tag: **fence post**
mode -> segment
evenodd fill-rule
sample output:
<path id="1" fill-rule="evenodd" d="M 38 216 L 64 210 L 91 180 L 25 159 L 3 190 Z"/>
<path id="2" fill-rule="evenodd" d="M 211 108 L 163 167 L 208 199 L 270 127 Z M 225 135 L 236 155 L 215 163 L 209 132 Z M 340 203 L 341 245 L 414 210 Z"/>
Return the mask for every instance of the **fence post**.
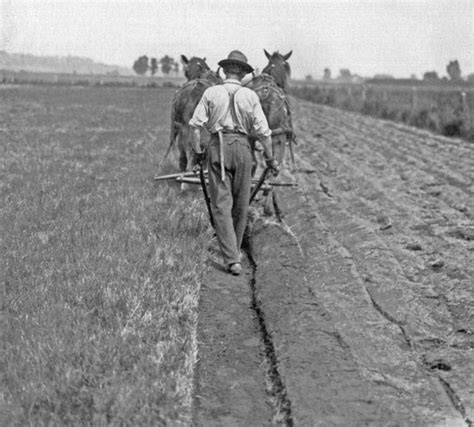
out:
<path id="1" fill-rule="evenodd" d="M 416 86 L 413 86 L 412 89 L 412 112 L 413 114 L 416 110 L 418 105 L 418 95 Z"/>
<path id="2" fill-rule="evenodd" d="M 467 102 L 467 96 L 465 91 L 461 92 L 461 103 L 462 113 L 464 117 L 464 122 L 467 129 L 469 132 L 472 128 L 472 118 L 470 112 L 469 106 Z"/>

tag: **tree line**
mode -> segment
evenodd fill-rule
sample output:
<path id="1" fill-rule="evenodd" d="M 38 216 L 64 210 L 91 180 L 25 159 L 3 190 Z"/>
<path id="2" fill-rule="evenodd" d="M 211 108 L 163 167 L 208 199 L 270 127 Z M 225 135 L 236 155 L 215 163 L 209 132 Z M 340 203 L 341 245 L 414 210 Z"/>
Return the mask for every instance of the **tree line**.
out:
<path id="1" fill-rule="evenodd" d="M 147 55 L 143 55 L 134 61 L 133 70 L 139 75 L 146 75 L 148 71 L 153 77 L 160 68 L 161 72 L 165 75 L 169 75 L 171 71 L 178 74 L 180 69 L 179 63 L 174 60 L 173 58 L 168 55 L 163 56 L 159 61 L 154 57 L 149 58 Z"/>
<path id="2" fill-rule="evenodd" d="M 458 60 L 451 60 L 446 67 L 447 77 L 440 77 L 436 71 L 428 71 L 424 73 L 422 79 L 425 81 L 445 81 L 460 82 L 465 80 L 474 84 L 474 73 L 467 75 L 465 79 L 462 77 L 461 68 Z M 342 81 L 353 81 L 359 77 L 359 76 L 352 74 L 349 69 L 345 68 L 339 71 L 339 75 L 335 79 Z M 323 80 L 332 80 L 331 68 L 325 68 L 323 74 Z M 374 75 L 374 79 L 393 79 L 393 76 L 386 74 Z M 409 79 L 415 80 L 417 79 L 415 75 L 411 75 Z M 313 77 L 309 75 L 305 78 L 310 81 Z"/>

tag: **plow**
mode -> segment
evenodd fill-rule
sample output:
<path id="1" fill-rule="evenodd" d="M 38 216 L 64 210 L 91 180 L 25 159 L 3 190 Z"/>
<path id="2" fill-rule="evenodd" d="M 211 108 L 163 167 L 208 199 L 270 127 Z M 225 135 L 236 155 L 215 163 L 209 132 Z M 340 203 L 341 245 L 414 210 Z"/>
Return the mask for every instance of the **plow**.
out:
<path id="1" fill-rule="evenodd" d="M 208 189 L 209 181 L 208 183 L 207 171 L 200 167 L 198 172 L 185 172 L 162 175 L 155 175 L 154 180 L 157 181 L 175 181 L 179 183 L 184 183 L 194 185 L 200 185 L 202 189 L 208 212 L 211 225 L 214 227 L 214 221 Z M 298 186 L 297 182 L 283 182 L 268 180 L 267 179 L 271 169 L 267 166 L 263 171 L 260 177 L 252 179 L 251 195 L 250 193 L 249 203 L 253 202 L 259 192 L 263 192 L 265 196 L 269 195 L 275 187 L 289 188 Z M 275 206 L 275 211 L 280 212 L 279 206 Z"/>
<path id="2" fill-rule="evenodd" d="M 180 183 L 186 183 L 200 185 L 201 181 L 198 172 L 197 176 L 195 172 L 183 172 L 166 175 L 156 175 L 153 180 L 157 181 L 174 180 Z M 264 179 L 261 185 L 260 190 L 269 189 L 273 187 L 296 187 L 299 185 L 295 182 L 287 182 L 267 181 Z M 253 187 L 258 184 L 262 177 L 258 178 L 252 178 Z M 206 185 L 208 184 L 207 177 L 207 170 L 203 170 L 202 172 L 205 178 Z M 268 172 L 265 168 L 265 178 Z"/>
<path id="3" fill-rule="evenodd" d="M 154 178 L 155 181 L 161 181 L 172 180 L 182 183 L 198 185 L 202 185 L 202 181 L 200 177 L 201 173 L 202 173 L 206 186 L 208 185 L 207 170 L 203 170 L 197 174 L 193 172 L 185 172 L 166 175 L 156 175 Z M 274 187 L 296 187 L 299 185 L 295 182 L 287 182 L 267 181 L 266 178 L 268 171 L 266 168 L 260 178 L 252 178 L 252 189 L 250 202 L 252 202 L 256 195 L 259 191 L 270 190 Z"/>

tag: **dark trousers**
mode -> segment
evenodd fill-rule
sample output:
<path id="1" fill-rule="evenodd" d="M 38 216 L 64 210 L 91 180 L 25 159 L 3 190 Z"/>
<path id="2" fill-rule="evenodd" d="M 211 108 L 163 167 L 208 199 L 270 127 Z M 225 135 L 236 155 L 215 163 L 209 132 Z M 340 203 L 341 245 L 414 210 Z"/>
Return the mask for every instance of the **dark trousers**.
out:
<path id="1" fill-rule="evenodd" d="M 240 249 L 247 222 L 251 184 L 252 158 L 250 145 L 247 136 L 238 134 L 224 134 L 224 154 L 225 178 L 222 182 L 219 149 L 219 139 L 217 135 L 212 135 L 208 146 L 208 163 L 209 183 L 211 203 L 217 237 L 226 266 L 240 261 Z"/>

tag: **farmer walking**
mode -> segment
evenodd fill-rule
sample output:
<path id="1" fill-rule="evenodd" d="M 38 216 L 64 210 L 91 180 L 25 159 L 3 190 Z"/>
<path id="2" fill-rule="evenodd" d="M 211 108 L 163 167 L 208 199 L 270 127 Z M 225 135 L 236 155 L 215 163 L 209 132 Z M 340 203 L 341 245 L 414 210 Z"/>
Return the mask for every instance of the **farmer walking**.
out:
<path id="1" fill-rule="evenodd" d="M 211 135 L 207 152 L 207 161 L 211 204 L 217 237 L 226 268 L 232 275 L 239 275 L 242 269 L 241 264 L 240 249 L 247 221 L 251 183 L 253 160 L 249 136 L 256 137 L 262 144 L 267 165 L 278 174 L 278 163 L 273 159 L 271 151 L 271 133 L 257 94 L 249 88 L 243 87 L 241 82 L 245 75 L 252 72 L 253 68 L 248 64 L 246 56 L 238 50 L 234 50 L 223 60 L 218 63 L 222 68 L 226 78 L 223 84 L 206 89 L 189 123 L 192 129 L 195 160 L 199 165 L 204 161 L 205 153 L 200 146 L 200 131 L 203 126 Z"/>

